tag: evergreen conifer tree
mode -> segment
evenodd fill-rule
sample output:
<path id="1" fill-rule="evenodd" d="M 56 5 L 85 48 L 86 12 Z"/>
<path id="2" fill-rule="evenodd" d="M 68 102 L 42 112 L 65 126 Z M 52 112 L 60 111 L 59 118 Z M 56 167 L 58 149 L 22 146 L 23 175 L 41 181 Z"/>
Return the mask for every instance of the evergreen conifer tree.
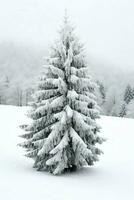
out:
<path id="1" fill-rule="evenodd" d="M 127 85 L 126 90 L 125 88 L 124 100 L 126 103 L 127 105 L 133 98 L 133 93 L 132 89 L 130 85 Z"/>
<path id="2" fill-rule="evenodd" d="M 102 104 L 106 103 L 105 102 L 106 97 L 106 93 L 105 88 L 102 82 L 99 81 L 97 82 L 99 86 L 99 90 L 101 95 L 102 100 Z"/>
<path id="3" fill-rule="evenodd" d="M 127 112 L 127 108 L 126 103 L 123 103 L 121 107 L 120 114 L 119 112 L 119 117 L 123 117 L 126 116 Z"/>
<path id="4" fill-rule="evenodd" d="M 26 133 L 21 136 L 27 140 L 19 145 L 26 148 L 27 152 L 26 156 L 34 159 L 34 167 L 41 171 L 45 170 L 55 174 L 59 174 L 68 170 L 79 168 L 86 165 L 93 165 L 94 161 L 98 161 L 98 156 L 103 152 L 95 145 L 98 143 L 100 144 L 105 140 L 97 134 L 99 133 L 100 127 L 96 122 L 96 118 L 99 118 L 99 108 L 96 102 L 96 98 L 94 92 L 96 86 L 87 72 L 87 68 L 83 54 L 83 46 L 76 37 L 74 33 L 74 29 L 69 24 L 67 17 L 65 17 L 63 27 L 61 28 L 59 41 L 53 46 L 49 59 L 47 59 L 47 63 L 44 67 L 44 72 L 38 84 L 38 89 L 35 93 L 34 98 L 33 108 L 30 115 L 33 121 L 30 125 L 24 126 Z"/>
<path id="5" fill-rule="evenodd" d="M 133 118 L 134 118 L 134 99 L 132 100 L 131 100 L 129 104 L 127 106 L 127 110 L 126 117 Z"/>

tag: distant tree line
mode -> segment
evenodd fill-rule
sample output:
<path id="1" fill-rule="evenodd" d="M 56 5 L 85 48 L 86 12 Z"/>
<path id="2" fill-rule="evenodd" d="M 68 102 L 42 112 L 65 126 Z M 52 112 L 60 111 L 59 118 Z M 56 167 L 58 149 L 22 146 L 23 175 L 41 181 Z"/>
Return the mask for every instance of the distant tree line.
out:
<path id="1" fill-rule="evenodd" d="M 105 115 L 123 117 L 127 117 L 134 118 L 134 87 L 131 87 L 131 86 L 129 83 L 124 90 L 124 91 L 121 95 L 116 89 L 111 87 L 110 89 L 106 87 L 105 86 L 103 82 L 97 81 L 97 83 L 98 87 L 96 92 L 97 94 L 99 104 L 101 108 L 101 113 Z"/>
<path id="2" fill-rule="evenodd" d="M 99 104 L 101 108 L 101 114 L 105 115 L 123 117 L 127 117 L 134 118 L 134 87 L 133 87 L 129 84 L 125 87 L 121 95 L 119 92 L 116 87 L 106 87 L 104 83 L 100 81 L 96 81 L 98 86 L 96 92 L 97 99 Z M 22 86 L 22 84 L 16 83 L 12 83 L 9 78 L 10 77 L 6 76 L 0 79 L 0 104 L 9 105 L 23 106 L 27 106 L 28 102 L 32 101 L 32 95 L 34 92 L 34 87 L 29 87 L 30 84 L 25 84 L 25 87 Z"/>
<path id="3" fill-rule="evenodd" d="M 19 84 L 15 83 L 17 84 L 12 84 L 10 81 L 8 76 L 6 76 L 0 80 L 0 104 L 9 105 L 23 106 L 27 106 L 29 101 L 33 100 L 32 99 L 32 94 L 34 90 L 33 88 L 27 87 L 23 87 Z"/>

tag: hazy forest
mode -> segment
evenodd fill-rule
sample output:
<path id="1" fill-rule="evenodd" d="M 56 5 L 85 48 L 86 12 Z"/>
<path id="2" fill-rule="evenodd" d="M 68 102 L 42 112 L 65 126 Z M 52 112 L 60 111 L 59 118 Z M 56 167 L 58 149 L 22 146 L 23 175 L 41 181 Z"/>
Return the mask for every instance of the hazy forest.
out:
<path id="1" fill-rule="evenodd" d="M 23 45 L 18 43 L 12 42 L 2 42 L 0 45 L 0 74 L 1 72 L 0 81 L 0 104 L 12 105 L 23 106 L 27 106 L 32 99 L 32 94 L 36 88 L 36 80 L 40 74 L 42 70 L 43 65 L 47 56 L 47 46 L 42 47 L 33 45 Z M 98 86 L 96 92 L 99 104 L 101 108 L 101 113 L 105 115 L 125 117 L 134 117 L 134 113 L 133 112 L 134 102 L 133 98 L 134 94 L 134 86 L 133 82 L 134 70 L 130 69 L 128 70 L 124 70 L 117 66 L 113 64 L 105 63 L 100 59 L 96 58 L 89 54 L 86 54 L 86 57 L 91 75 L 92 75 Z"/>

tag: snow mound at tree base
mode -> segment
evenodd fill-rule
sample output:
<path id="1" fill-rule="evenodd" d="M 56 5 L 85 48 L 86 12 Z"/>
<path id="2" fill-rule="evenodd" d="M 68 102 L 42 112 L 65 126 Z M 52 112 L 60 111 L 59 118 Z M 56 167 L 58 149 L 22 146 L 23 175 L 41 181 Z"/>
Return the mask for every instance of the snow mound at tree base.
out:
<path id="1" fill-rule="evenodd" d="M 25 115 L 27 109 L 26 107 L 4 106 L 0 106 L 0 199 L 3 200 L 25 200 L 33 199 L 32 200 L 79 200 L 83 199 L 104 200 L 134 200 L 134 158 L 133 154 L 134 150 L 134 119 L 130 119 L 110 117 L 103 117 L 97 121 L 102 127 L 101 133 L 107 140 L 101 147 L 105 153 L 100 156 L 100 161 L 95 163 L 95 165 L 91 167 L 86 167 L 75 172 L 69 173 L 59 176 L 54 176 L 45 172 L 38 172 L 32 168 L 33 161 L 23 156 L 24 150 L 18 147 L 17 144 L 23 140 L 17 136 L 23 134 L 23 130 L 19 129 L 19 125 L 27 123 L 29 120 Z"/>

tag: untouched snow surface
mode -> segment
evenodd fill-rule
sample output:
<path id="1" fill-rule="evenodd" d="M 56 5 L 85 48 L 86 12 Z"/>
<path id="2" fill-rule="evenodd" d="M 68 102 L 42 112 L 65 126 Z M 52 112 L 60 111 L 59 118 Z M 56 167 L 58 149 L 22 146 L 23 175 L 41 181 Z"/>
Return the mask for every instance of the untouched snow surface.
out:
<path id="1" fill-rule="evenodd" d="M 23 156 L 24 150 L 17 146 L 17 143 L 23 140 L 17 136 L 24 132 L 18 126 L 29 121 L 25 115 L 27 108 L 23 108 L 10 106 L 0 106 L 0 199 L 3 200 L 82 200 L 129 200 L 134 200 L 134 126 L 134 119 L 130 119 L 109 117 L 103 117 L 98 121 L 102 127 L 102 135 L 109 139 L 101 147 L 105 153 L 100 158 L 100 162 L 96 162 L 94 166 L 85 168 L 72 173 L 59 176 L 54 176 L 45 172 L 38 172 L 32 168 L 32 160 L 28 159 Z"/>

